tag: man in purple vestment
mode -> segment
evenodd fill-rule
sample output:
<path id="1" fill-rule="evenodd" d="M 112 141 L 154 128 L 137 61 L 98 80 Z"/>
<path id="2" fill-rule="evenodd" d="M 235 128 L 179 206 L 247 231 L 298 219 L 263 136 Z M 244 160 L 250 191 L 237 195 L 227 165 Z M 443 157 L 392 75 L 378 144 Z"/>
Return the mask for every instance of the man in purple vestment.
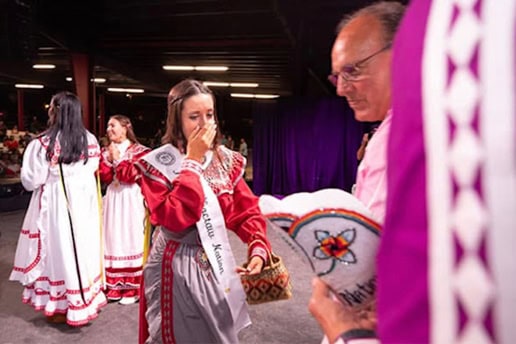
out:
<path id="1" fill-rule="evenodd" d="M 513 244 L 516 240 L 516 69 L 516 2 L 511 0 L 432 1 L 418 0 L 411 3 L 396 37 L 393 60 L 393 116 L 388 152 L 388 164 L 396 164 L 396 169 L 389 169 L 387 207 L 383 236 L 378 257 L 378 339 L 362 339 L 362 344 L 378 341 L 386 343 L 513 343 L 516 336 L 516 268 Z M 362 328 L 373 329 L 374 319 L 357 323 L 339 303 L 332 302 L 324 285 L 315 282 L 311 303 L 321 303 L 325 308 L 321 321 L 327 334 L 330 328 L 352 329 L 339 337 L 329 337 L 334 341 L 358 343 Z"/>

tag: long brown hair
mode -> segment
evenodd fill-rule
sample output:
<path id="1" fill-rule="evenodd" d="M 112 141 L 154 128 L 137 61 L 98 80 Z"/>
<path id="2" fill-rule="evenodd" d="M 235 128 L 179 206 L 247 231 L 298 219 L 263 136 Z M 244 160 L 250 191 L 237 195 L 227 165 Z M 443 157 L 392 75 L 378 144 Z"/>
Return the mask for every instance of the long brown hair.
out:
<path id="1" fill-rule="evenodd" d="M 110 117 L 110 121 L 112 119 L 117 120 L 125 129 L 126 127 L 126 136 L 131 142 L 132 143 L 138 143 L 138 141 L 134 132 L 132 124 L 129 118 L 126 116 L 119 114 Z"/>
<path id="2" fill-rule="evenodd" d="M 215 107 L 215 97 L 210 89 L 199 81 L 192 79 L 185 79 L 171 88 L 167 98 L 167 106 L 168 110 L 166 127 L 166 131 L 162 139 L 163 144 L 171 144 L 178 148 L 181 152 L 185 153 L 186 151 L 187 138 L 183 135 L 182 120 L 181 115 L 182 113 L 184 101 L 193 96 L 200 94 L 208 94 L 212 97 L 214 106 Z M 221 132 L 220 134 L 219 126 L 217 126 L 216 140 L 214 142 L 214 146 L 220 138 Z M 215 108 L 214 110 L 215 121 L 218 125 L 218 120 Z"/>

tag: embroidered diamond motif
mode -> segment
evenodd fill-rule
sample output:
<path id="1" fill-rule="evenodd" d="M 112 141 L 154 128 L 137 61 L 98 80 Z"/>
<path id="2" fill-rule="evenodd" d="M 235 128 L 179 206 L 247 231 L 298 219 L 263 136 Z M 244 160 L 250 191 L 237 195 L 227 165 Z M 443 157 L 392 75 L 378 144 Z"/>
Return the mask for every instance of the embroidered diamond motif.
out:
<path id="1" fill-rule="evenodd" d="M 480 29 L 479 22 L 473 11 L 462 11 L 460 16 L 456 20 L 451 32 L 450 37 L 447 43 L 447 47 L 451 58 L 456 65 L 464 67 L 467 67 L 472 56 L 481 34 Z"/>
<path id="2" fill-rule="evenodd" d="M 458 182 L 462 187 L 466 186 L 470 186 L 473 184 L 480 165 L 484 159 L 484 153 L 483 148 L 473 130 L 467 128 L 465 129 L 459 129 L 457 132 L 448 156 L 449 163 Z"/>
<path id="3" fill-rule="evenodd" d="M 460 7 L 462 11 L 470 9 L 472 9 L 475 4 L 478 1 L 476 0 L 455 0 L 455 3 Z"/>
<path id="4" fill-rule="evenodd" d="M 481 203 L 477 193 L 470 189 L 471 190 L 461 191 L 457 198 L 457 203 L 453 214 L 452 215 L 456 234 L 461 244 L 465 249 L 465 250 L 473 253 L 476 252 L 480 244 L 482 237 L 482 233 L 487 224 L 488 214 Z"/>
<path id="5" fill-rule="evenodd" d="M 480 325 L 487 311 L 494 294 L 494 286 L 486 272 L 482 263 L 476 256 L 469 256 L 462 260 L 457 269 L 454 284 L 458 297 L 463 305 L 469 319 L 469 323 L 476 322 Z"/>
<path id="6" fill-rule="evenodd" d="M 457 125 L 469 125 L 472 121 L 475 108 L 479 99 L 479 92 L 477 82 L 475 78 L 469 70 L 461 69 L 454 74 L 451 81 L 447 96 L 447 105 L 451 115 Z"/>
<path id="7" fill-rule="evenodd" d="M 480 132 L 476 132 L 474 126 L 475 115 L 481 101 L 480 85 L 473 70 L 477 68 L 473 63 L 482 38 L 481 7 L 478 0 L 454 0 L 452 5 L 454 12 L 451 20 L 447 39 L 448 71 L 452 74 L 449 79 L 449 86 L 446 92 L 446 103 L 450 124 L 454 129 L 452 140 L 449 143 L 447 161 L 449 165 L 450 178 L 457 184 L 452 194 L 455 199 L 450 215 L 450 226 L 454 231 L 454 237 L 460 253 L 454 264 L 452 291 L 456 300 L 457 310 L 460 314 L 461 323 L 456 325 L 454 342 L 462 344 L 477 343 L 492 343 L 493 341 L 486 329 L 485 319 L 492 311 L 494 296 L 494 283 L 490 278 L 482 257 L 485 238 L 483 234 L 489 224 L 489 215 L 482 202 L 482 192 L 473 188 L 485 157 Z"/>
<path id="8" fill-rule="evenodd" d="M 460 344 L 469 344 L 473 343 L 478 344 L 489 344 L 493 343 L 488 334 L 483 327 L 481 323 L 469 323 L 463 333 L 460 337 L 457 343 Z"/>

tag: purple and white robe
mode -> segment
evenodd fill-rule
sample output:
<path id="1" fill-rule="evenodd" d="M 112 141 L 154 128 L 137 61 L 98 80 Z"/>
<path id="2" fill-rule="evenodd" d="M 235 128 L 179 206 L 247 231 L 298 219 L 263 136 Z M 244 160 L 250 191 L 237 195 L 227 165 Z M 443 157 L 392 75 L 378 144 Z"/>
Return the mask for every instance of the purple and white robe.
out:
<path id="1" fill-rule="evenodd" d="M 397 167 L 388 169 L 388 196 L 386 220 L 378 260 L 378 331 L 381 343 L 512 343 L 516 337 L 516 268 L 513 245 L 516 240 L 516 124 L 515 32 L 516 2 L 511 0 L 470 0 L 442 1 L 420 0 L 411 3 L 395 42 L 393 66 L 393 116 L 387 164 Z"/>

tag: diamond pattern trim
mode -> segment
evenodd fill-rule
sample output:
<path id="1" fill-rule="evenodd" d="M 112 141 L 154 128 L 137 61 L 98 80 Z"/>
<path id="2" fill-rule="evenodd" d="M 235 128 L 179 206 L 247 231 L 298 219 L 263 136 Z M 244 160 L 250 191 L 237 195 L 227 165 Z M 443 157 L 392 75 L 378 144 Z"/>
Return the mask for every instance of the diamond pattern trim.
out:
<path id="1" fill-rule="evenodd" d="M 447 99 L 447 105 L 451 116 L 458 126 L 463 126 L 470 125 L 473 119 L 475 113 L 474 111 L 479 101 L 479 92 L 477 82 L 473 74 L 469 71 L 461 68 L 456 71 L 453 76 L 448 90 Z"/>
<path id="2" fill-rule="evenodd" d="M 467 187 L 472 186 L 475 181 L 476 176 L 484 158 L 483 148 L 474 131 L 469 128 L 457 130 L 455 138 L 451 145 L 449 155 L 451 171 L 453 172 L 460 187 Z"/>
<path id="3" fill-rule="evenodd" d="M 470 323 L 465 329 L 463 335 L 459 341 L 458 340 L 458 344 L 495 344 L 491 340 L 482 326 L 482 324 L 476 323 Z"/>
<path id="4" fill-rule="evenodd" d="M 476 192 L 470 189 L 465 191 L 460 192 L 457 199 L 457 203 L 452 216 L 454 224 L 455 232 L 460 242 L 464 247 L 466 251 L 466 255 L 471 254 L 475 254 L 478 250 L 482 239 L 482 235 L 487 225 L 488 219 L 488 215 L 481 202 Z"/>
<path id="5" fill-rule="evenodd" d="M 449 129 L 454 134 L 450 137 L 448 158 L 449 178 L 458 186 L 450 196 L 454 201 L 450 210 L 450 220 L 449 229 L 454 231 L 449 244 L 455 245 L 457 251 L 455 265 L 452 290 L 457 299 L 457 310 L 460 314 L 460 324 L 456 323 L 456 343 L 492 343 L 491 337 L 486 329 L 484 319 L 492 311 L 495 289 L 481 256 L 485 233 L 489 224 L 489 214 L 482 201 L 482 179 L 477 183 L 485 157 L 481 134 L 475 130 L 476 122 L 481 119 L 474 117 L 481 104 L 480 81 L 477 74 L 476 55 L 480 46 L 482 36 L 481 17 L 482 0 L 454 0 L 453 4 L 455 13 L 450 20 L 450 32 L 446 43 L 449 62 L 449 85 L 446 91 L 446 103 L 449 119 Z"/>
<path id="6" fill-rule="evenodd" d="M 450 37 L 448 41 L 448 48 L 449 54 L 455 64 L 459 66 L 467 66 L 479 41 L 481 32 L 480 29 L 479 22 L 473 11 L 462 11 L 455 23 L 450 34 Z"/>
<path id="7" fill-rule="evenodd" d="M 494 287 L 489 275 L 488 276 L 481 261 L 475 255 L 469 255 L 460 262 L 456 272 L 454 284 L 458 297 L 463 305 L 466 312 L 469 316 L 469 322 L 476 322 L 481 324 L 494 296 Z"/>

